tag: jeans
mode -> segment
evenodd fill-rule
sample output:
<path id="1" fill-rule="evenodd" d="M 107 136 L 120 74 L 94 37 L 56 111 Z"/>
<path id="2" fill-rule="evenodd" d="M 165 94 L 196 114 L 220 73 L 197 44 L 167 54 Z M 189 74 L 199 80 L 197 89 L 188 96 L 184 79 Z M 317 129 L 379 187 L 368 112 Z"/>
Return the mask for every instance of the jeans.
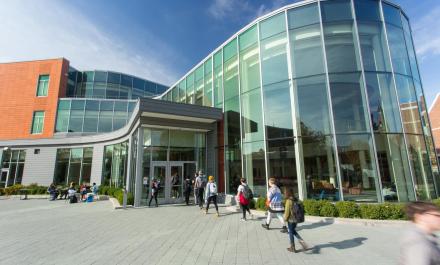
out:
<path id="1" fill-rule="evenodd" d="M 302 237 L 297 233 L 296 229 L 297 223 L 292 223 L 288 222 L 287 224 L 288 232 L 291 244 L 294 244 L 294 237 L 299 238 L 297 239 L 302 240 Z"/>
<path id="2" fill-rule="evenodd" d="M 245 205 L 244 205 L 240 203 L 240 206 L 242 210 L 243 215 L 243 219 L 246 219 L 246 210 L 250 215 L 251 213 L 249 208 L 249 204 Z"/>
<path id="3" fill-rule="evenodd" d="M 266 222 L 267 225 L 270 225 L 271 221 L 273 217 L 274 214 L 280 221 L 283 226 L 285 226 L 284 220 L 283 218 L 283 214 L 282 212 L 276 213 L 271 213 L 269 210 L 268 212 Z"/>
<path id="4" fill-rule="evenodd" d="M 198 191 L 197 195 L 199 207 L 202 208 L 203 208 L 203 200 L 204 192 L 204 188 L 198 188 L 197 191 Z"/>
<path id="5" fill-rule="evenodd" d="M 206 211 L 208 211 L 209 207 L 211 201 L 213 201 L 213 202 L 215 206 L 216 211 L 218 212 L 217 197 L 217 195 L 212 195 L 214 196 L 210 196 L 207 200 Z"/>

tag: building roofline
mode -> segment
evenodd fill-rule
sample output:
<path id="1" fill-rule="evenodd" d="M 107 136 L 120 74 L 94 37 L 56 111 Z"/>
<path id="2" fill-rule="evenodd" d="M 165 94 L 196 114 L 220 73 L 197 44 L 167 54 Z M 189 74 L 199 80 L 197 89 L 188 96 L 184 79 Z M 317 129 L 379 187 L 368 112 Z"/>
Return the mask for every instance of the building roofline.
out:
<path id="1" fill-rule="evenodd" d="M 40 59 L 32 60 L 15 61 L 4 62 L 0 62 L 0 66 L 2 64 L 8 64 L 23 63 L 40 62 L 45 61 L 62 60 L 70 61 L 64 57 L 57 57 L 55 58 Z"/>

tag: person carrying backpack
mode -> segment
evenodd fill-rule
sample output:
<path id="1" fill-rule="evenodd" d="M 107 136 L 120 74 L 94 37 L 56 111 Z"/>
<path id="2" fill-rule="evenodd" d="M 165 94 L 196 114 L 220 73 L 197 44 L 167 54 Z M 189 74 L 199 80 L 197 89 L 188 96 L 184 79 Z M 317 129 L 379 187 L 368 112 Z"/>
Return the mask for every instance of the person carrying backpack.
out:
<path id="1" fill-rule="evenodd" d="M 158 201 L 157 199 L 160 187 L 160 182 L 158 182 L 155 178 L 152 183 L 151 195 L 148 206 L 151 207 L 151 203 L 153 199 L 154 198 L 156 205 L 157 208 L 158 206 Z"/>
<path id="2" fill-rule="evenodd" d="M 266 204 L 268 207 L 267 219 L 265 224 L 262 224 L 262 227 L 267 229 L 268 231 L 273 215 L 274 215 L 278 218 L 283 226 L 281 232 L 283 233 L 287 233 L 287 228 L 284 222 L 283 216 L 284 210 L 284 208 L 282 204 L 282 196 L 281 192 L 279 188 L 276 184 L 276 179 L 274 178 L 270 178 L 269 181 L 269 185 L 270 187 L 267 194 L 267 200 Z"/>
<path id="3" fill-rule="evenodd" d="M 243 213 L 243 217 L 241 219 L 242 221 L 246 221 L 246 212 L 248 212 L 252 219 L 254 217 L 253 216 L 249 208 L 249 204 L 253 197 L 252 191 L 247 184 L 245 178 L 241 178 L 240 180 L 241 184 L 238 188 L 237 193 L 237 200 L 239 203 Z"/>
<path id="4" fill-rule="evenodd" d="M 214 178 L 213 176 L 209 176 L 209 181 L 206 185 L 205 192 L 206 203 L 206 207 L 205 214 L 209 213 L 208 212 L 209 206 L 211 201 L 214 203 L 216 211 L 217 216 L 218 218 L 219 214 L 217 202 L 217 186 L 215 182 L 214 183 Z"/>
<path id="5" fill-rule="evenodd" d="M 290 241 L 290 246 L 287 250 L 295 253 L 297 252 L 295 248 L 294 237 L 296 237 L 304 250 L 308 250 L 308 246 L 296 230 L 297 224 L 304 222 L 304 211 L 303 207 L 293 195 L 293 191 L 291 189 L 285 188 L 284 193 L 286 200 L 285 205 L 284 220 L 287 224 Z"/>

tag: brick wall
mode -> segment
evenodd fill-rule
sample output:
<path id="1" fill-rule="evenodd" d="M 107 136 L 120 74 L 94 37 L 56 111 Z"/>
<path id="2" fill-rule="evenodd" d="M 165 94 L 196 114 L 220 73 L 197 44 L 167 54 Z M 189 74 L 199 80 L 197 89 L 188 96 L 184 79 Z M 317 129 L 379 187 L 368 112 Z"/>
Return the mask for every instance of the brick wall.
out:
<path id="1" fill-rule="evenodd" d="M 46 60 L 25 62 L 9 63 L 0 63 L 0 140 L 46 138 L 52 137 L 54 132 L 58 98 L 65 97 L 69 64 L 67 60 L 61 58 Z M 31 130 L 33 115 L 33 111 L 45 111 L 43 134 L 32 135 Z M 48 93 L 47 97 L 37 97 L 36 93 L 39 75 L 50 74 Z"/>

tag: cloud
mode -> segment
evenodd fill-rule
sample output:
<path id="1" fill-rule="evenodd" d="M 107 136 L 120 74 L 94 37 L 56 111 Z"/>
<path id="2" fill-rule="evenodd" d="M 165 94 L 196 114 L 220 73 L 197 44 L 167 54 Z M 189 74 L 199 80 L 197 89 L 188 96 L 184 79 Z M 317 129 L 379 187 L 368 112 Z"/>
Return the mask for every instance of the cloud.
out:
<path id="1" fill-rule="evenodd" d="M 72 66 L 80 70 L 90 70 L 97 69 L 117 71 L 145 78 L 168 85 L 176 81 L 178 76 L 174 71 L 170 57 L 174 52 L 159 42 L 156 37 L 154 44 L 145 43 L 143 48 L 135 48 L 126 40 L 121 39 L 98 26 L 78 10 L 62 1 L 28 1 L 12 0 L 10 1 L 2 1 L 2 7 L 0 13 L 2 24 L 0 31 L 2 38 L 0 42 L 0 62 L 20 61 L 64 57 L 70 61 Z M 162 53 L 157 53 L 158 45 L 163 47 Z"/>
<path id="2" fill-rule="evenodd" d="M 422 58 L 431 54 L 436 55 L 440 55 L 440 20 L 438 19 L 440 16 L 440 7 L 436 7 L 417 21 L 412 24 L 415 45 L 417 54 Z"/>
<path id="3" fill-rule="evenodd" d="M 285 5 L 286 5 L 287 1 L 285 0 L 274 0 L 268 4 L 254 5 L 252 1 L 246 0 L 214 0 L 208 8 L 208 13 L 214 18 L 218 20 L 231 19 L 237 21 L 241 20 L 245 20 L 249 21 L 256 18 L 268 13 Z"/>

